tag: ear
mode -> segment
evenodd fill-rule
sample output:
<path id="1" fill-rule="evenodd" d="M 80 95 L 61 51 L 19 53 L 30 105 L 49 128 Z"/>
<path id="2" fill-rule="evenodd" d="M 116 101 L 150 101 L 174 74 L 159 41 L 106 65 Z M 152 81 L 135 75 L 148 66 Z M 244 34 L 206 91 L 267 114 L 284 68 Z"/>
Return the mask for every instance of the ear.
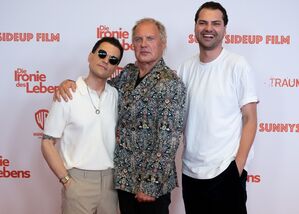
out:
<path id="1" fill-rule="evenodd" d="M 88 61 L 90 64 L 90 62 L 92 58 L 93 53 L 91 52 L 88 56 Z"/>

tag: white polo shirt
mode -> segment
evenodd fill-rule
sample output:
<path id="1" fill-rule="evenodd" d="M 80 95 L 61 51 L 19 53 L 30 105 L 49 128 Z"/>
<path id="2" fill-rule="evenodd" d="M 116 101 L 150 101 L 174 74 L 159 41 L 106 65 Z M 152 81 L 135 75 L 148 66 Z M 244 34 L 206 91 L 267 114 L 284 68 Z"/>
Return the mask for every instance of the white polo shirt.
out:
<path id="1" fill-rule="evenodd" d="M 242 106 L 251 102 L 257 102 L 258 100 L 253 79 L 253 75 L 249 66 L 243 57 L 224 50 L 221 53 L 213 62 L 205 63 L 200 62 L 198 54 L 194 56 L 181 65 L 178 71 L 178 74 L 186 85 L 187 89 L 187 117 L 184 135 L 184 139 L 185 147 L 183 155 L 183 173 L 191 177 L 199 179 L 209 179 L 215 177 L 225 170 L 233 159 L 234 160 L 239 147 L 242 127 L 242 114 L 240 110 Z"/>
<path id="2" fill-rule="evenodd" d="M 80 169 L 91 170 L 103 170 L 109 168 L 113 168 L 113 159 L 115 144 L 115 133 L 118 111 L 117 107 L 118 103 L 118 93 L 115 88 L 106 83 L 105 88 L 100 97 L 100 99 L 96 92 L 89 88 L 91 98 L 90 98 L 87 90 L 87 86 L 82 77 L 81 77 L 76 81 L 77 89 L 73 95 L 73 99 L 67 102 L 53 102 L 51 109 L 45 123 L 44 134 L 60 139 L 59 147 L 61 156 L 67 169 L 75 167 Z M 100 114 L 96 114 L 92 101 L 96 107 L 100 109 Z"/>

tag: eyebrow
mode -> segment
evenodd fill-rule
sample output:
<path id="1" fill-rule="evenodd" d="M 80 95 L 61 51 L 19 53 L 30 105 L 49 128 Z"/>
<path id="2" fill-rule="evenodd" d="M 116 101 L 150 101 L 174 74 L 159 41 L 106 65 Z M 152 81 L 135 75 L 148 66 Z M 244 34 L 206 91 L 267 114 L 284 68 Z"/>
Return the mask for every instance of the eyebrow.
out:
<path id="1" fill-rule="evenodd" d="M 198 22 L 210 22 L 215 23 L 220 22 L 221 24 L 222 20 L 214 20 L 210 21 L 203 19 L 198 19 L 197 23 Z"/>

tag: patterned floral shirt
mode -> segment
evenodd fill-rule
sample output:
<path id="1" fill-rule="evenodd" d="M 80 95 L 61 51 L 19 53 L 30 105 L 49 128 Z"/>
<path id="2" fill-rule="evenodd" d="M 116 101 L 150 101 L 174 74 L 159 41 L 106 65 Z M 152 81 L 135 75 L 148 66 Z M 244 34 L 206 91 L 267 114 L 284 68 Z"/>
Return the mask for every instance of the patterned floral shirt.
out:
<path id="1" fill-rule="evenodd" d="M 128 64 L 124 69 L 119 76 L 109 82 L 119 90 L 119 116 L 117 128 L 117 142 L 114 159 L 115 169 L 115 188 L 132 193 L 142 192 L 149 195 L 157 198 L 172 191 L 177 185 L 177 178 L 175 162 L 176 151 L 182 139 L 183 127 L 183 121 L 185 110 L 186 87 L 173 70 L 166 66 L 162 58 L 135 88 L 139 72 L 138 68 L 133 64 Z"/>

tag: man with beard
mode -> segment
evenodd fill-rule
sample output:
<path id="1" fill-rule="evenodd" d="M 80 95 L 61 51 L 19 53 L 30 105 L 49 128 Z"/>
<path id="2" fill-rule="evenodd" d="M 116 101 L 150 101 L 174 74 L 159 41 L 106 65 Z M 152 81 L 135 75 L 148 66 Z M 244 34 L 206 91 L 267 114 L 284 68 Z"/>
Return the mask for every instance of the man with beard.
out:
<path id="1" fill-rule="evenodd" d="M 257 123 L 257 113 L 256 108 L 258 100 L 250 67 L 244 58 L 223 48 L 222 44 L 226 31 L 228 20 L 226 11 L 221 4 L 214 2 L 206 2 L 196 11 L 194 32 L 199 45 L 200 52 L 183 63 L 177 71 L 187 88 L 187 117 L 184 136 L 185 149 L 183 155 L 183 168 L 182 185 L 186 214 L 201 213 L 217 214 L 222 213 L 241 214 L 246 213 L 246 181 L 247 173 L 244 168 L 256 133 Z"/>

